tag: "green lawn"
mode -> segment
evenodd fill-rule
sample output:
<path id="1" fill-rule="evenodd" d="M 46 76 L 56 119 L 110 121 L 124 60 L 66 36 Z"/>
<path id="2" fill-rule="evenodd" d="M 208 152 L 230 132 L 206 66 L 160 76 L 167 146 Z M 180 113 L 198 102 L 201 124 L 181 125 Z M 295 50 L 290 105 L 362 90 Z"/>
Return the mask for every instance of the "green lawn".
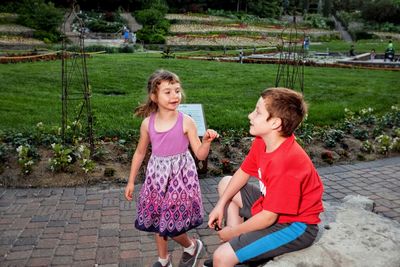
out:
<path id="1" fill-rule="evenodd" d="M 145 87 L 148 76 L 156 69 L 164 68 L 177 73 L 181 78 L 187 97 L 186 103 L 203 103 L 208 126 L 217 129 L 248 128 L 247 114 L 253 109 L 260 92 L 265 88 L 273 87 L 278 65 L 260 64 L 243 64 L 207 61 L 168 59 L 160 59 L 160 53 L 136 53 L 134 54 L 112 54 L 96 55 L 87 60 L 89 79 L 92 90 L 92 105 L 96 119 L 96 135 L 110 135 L 138 128 L 141 120 L 133 117 L 133 108 L 146 97 Z M 359 69 L 349 69 L 305 67 L 305 97 L 310 106 L 309 121 L 318 125 L 328 125 L 342 119 L 346 107 L 355 111 L 368 107 L 374 108 L 379 114 L 389 110 L 391 106 L 400 103 L 400 87 L 399 82 L 400 72 Z M 61 60 L 60 61 L 42 62 L 0 65 L 0 100 L 1 130 L 30 131 L 39 121 L 49 125 L 60 125 L 61 117 Z"/>

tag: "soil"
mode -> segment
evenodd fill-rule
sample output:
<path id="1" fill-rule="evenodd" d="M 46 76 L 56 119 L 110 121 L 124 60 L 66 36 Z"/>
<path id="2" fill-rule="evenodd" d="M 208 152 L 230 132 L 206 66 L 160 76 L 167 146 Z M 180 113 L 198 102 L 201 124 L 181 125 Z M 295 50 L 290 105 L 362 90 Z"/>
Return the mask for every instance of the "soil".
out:
<path id="1" fill-rule="evenodd" d="M 41 159 L 35 163 L 33 170 L 29 175 L 21 174 L 21 169 L 18 165 L 16 153 L 8 157 L 5 163 L 0 168 L 0 187 L 17 187 L 21 188 L 38 187 L 70 187 L 91 185 L 103 183 L 104 184 L 125 184 L 129 176 L 130 166 L 130 161 L 135 147 L 121 146 L 118 142 L 112 141 L 97 144 L 97 151 L 100 151 L 96 157 L 96 166 L 93 172 L 87 173 L 80 169 L 78 163 L 73 164 L 67 172 L 52 172 L 49 168 L 49 160 L 52 156 L 51 150 L 42 148 L 38 150 Z M 238 169 L 249 149 L 252 141 L 252 137 L 245 137 L 243 138 L 230 138 L 228 142 L 222 140 L 218 140 L 212 143 L 211 150 L 207 161 L 197 162 L 199 174 L 200 178 L 219 177 L 232 174 Z M 323 142 L 316 142 L 305 146 L 305 149 L 314 163 L 316 167 L 329 166 L 333 164 L 342 164 L 356 162 L 362 160 L 373 160 L 384 157 L 391 156 L 399 156 L 399 153 L 393 153 L 388 155 L 363 153 L 360 151 L 361 141 L 351 137 L 345 137 L 336 147 L 328 149 L 324 147 Z M 137 183 L 142 183 L 147 159 L 145 161 L 136 180 Z"/>

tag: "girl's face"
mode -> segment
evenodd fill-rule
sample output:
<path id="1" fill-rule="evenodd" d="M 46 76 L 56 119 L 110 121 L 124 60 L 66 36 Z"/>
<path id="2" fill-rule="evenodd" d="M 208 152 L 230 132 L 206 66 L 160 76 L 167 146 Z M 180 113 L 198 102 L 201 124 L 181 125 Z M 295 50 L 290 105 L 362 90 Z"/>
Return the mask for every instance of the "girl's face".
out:
<path id="1" fill-rule="evenodd" d="M 170 110 L 176 110 L 181 102 L 182 98 L 182 92 L 180 83 L 172 83 L 168 81 L 163 81 L 159 84 L 158 88 L 157 93 L 151 95 L 151 99 L 158 105 L 159 109 Z"/>

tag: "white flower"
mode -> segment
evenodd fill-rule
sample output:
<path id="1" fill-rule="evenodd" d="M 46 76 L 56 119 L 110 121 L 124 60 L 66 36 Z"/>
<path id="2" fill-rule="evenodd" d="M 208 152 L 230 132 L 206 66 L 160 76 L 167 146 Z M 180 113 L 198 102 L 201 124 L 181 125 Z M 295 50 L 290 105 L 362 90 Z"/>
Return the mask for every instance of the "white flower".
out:
<path id="1" fill-rule="evenodd" d="M 38 122 L 40 123 L 37 123 L 36 127 L 39 128 L 43 127 L 43 123 L 42 122 Z"/>
<path id="2" fill-rule="evenodd" d="M 21 145 L 15 150 L 19 153 L 20 153 L 23 148 L 23 146 Z"/>
<path id="3" fill-rule="evenodd" d="M 68 162 L 70 163 L 72 161 L 72 157 L 69 155 L 68 154 L 67 161 Z"/>
<path id="4" fill-rule="evenodd" d="M 85 148 L 85 146 L 84 145 L 80 145 L 78 149 L 79 152 L 82 153 L 84 152 Z"/>

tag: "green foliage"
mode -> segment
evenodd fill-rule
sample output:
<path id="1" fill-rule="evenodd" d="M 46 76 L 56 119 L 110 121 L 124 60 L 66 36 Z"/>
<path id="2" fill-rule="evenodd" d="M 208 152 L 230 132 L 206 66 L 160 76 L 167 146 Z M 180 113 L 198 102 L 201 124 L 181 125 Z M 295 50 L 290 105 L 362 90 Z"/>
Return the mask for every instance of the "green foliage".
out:
<path id="1" fill-rule="evenodd" d="M 375 141 L 377 145 L 376 150 L 381 154 L 387 155 L 389 153 L 392 141 L 392 138 L 389 136 L 385 134 L 383 135 L 381 135 L 376 138 Z"/>
<path id="2" fill-rule="evenodd" d="M 79 162 L 81 169 L 86 173 L 94 171 L 95 165 L 94 161 L 90 159 L 90 151 L 88 147 L 87 148 L 84 144 L 80 144 L 75 151 L 76 156 Z"/>
<path id="3" fill-rule="evenodd" d="M 5 163 L 7 162 L 8 152 L 8 148 L 5 143 L 0 143 L 0 174 L 4 171 Z"/>
<path id="4" fill-rule="evenodd" d="M 115 33 L 121 30 L 126 23 L 126 21 L 121 17 L 119 13 L 115 12 L 107 12 L 103 13 L 93 12 L 85 12 L 78 15 L 82 20 L 86 28 L 93 32 L 110 33 Z"/>
<path id="5" fill-rule="evenodd" d="M 162 10 L 157 9 L 153 8 L 151 9 L 147 9 L 138 11 L 135 13 L 135 17 L 140 24 L 144 25 L 142 29 L 137 32 L 137 36 L 138 40 L 144 41 L 146 43 L 161 44 L 165 43 L 165 38 L 164 36 L 168 33 L 170 24 L 169 25 L 169 21 L 164 18 L 164 14 Z"/>
<path id="6" fill-rule="evenodd" d="M 43 0 L 23 0 L 20 4 L 18 10 L 19 15 L 18 18 L 18 22 L 23 25 L 30 27 L 39 31 L 36 36 L 37 37 L 46 38 L 51 41 L 55 42 L 60 39 L 60 34 L 58 29 L 62 22 L 63 16 L 62 11 L 56 8 L 52 2 L 47 3 Z"/>
<path id="7" fill-rule="evenodd" d="M 326 18 L 319 14 L 307 14 L 304 16 L 304 20 L 303 24 L 308 27 L 325 29 L 329 29 L 330 28 L 328 25 L 328 21 L 332 21 L 331 20 Z M 329 23 L 329 25 L 332 25 L 332 23 Z"/>
<path id="8" fill-rule="evenodd" d="M 18 163 L 21 169 L 21 173 L 25 175 L 27 175 L 31 173 L 35 162 L 39 156 L 38 155 L 36 149 L 29 145 L 20 145 L 16 150 L 18 153 Z"/>
<path id="9" fill-rule="evenodd" d="M 369 136 L 368 131 L 364 129 L 355 129 L 353 132 L 353 136 L 358 139 L 362 141 L 367 140 Z"/>
<path id="10" fill-rule="evenodd" d="M 390 0 L 379 0 L 375 1 L 369 0 L 364 2 L 364 3 L 361 7 L 361 14 L 362 18 L 368 21 L 374 21 L 379 23 L 388 22 L 396 23 L 400 23 L 400 5 L 398 1 Z"/>
<path id="11" fill-rule="evenodd" d="M 368 153 L 372 153 L 375 149 L 374 145 L 369 140 L 365 140 L 362 144 L 360 150 L 363 152 Z"/>
<path id="12" fill-rule="evenodd" d="M 68 167 L 73 164 L 75 160 L 72 149 L 65 147 L 61 144 L 52 144 L 51 147 L 52 147 L 54 156 L 53 157 L 49 159 L 50 170 L 54 172 L 64 171 L 68 171 Z"/>
<path id="13" fill-rule="evenodd" d="M 281 1 L 275 0 L 266 1 L 264 0 L 255 0 L 253 1 L 249 1 L 248 6 L 248 11 L 251 13 L 260 17 L 269 18 L 277 18 L 281 15 L 281 11 L 279 3 Z"/>
<path id="14" fill-rule="evenodd" d="M 400 138 L 398 137 L 397 137 L 393 138 L 393 139 L 390 147 L 391 151 L 396 152 L 400 152 Z"/>

